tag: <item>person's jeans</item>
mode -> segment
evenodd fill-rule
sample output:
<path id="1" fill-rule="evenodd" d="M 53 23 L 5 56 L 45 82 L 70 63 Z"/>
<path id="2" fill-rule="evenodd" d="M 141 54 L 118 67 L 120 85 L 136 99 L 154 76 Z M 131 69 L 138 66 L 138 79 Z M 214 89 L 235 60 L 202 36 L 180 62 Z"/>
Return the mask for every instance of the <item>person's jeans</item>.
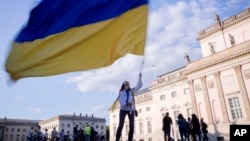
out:
<path id="1" fill-rule="evenodd" d="M 134 112 L 133 110 L 131 114 L 130 115 L 130 111 L 120 110 L 119 120 L 119 124 L 116 134 L 116 141 L 120 141 L 121 133 L 123 128 L 126 115 L 128 115 L 129 121 L 129 130 L 128 141 L 132 141 L 133 140 L 134 126 Z"/>
<path id="2" fill-rule="evenodd" d="M 90 141 L 90 135 L 87 134 L 85 135 L 86 141 Z"/>
<path id="3" fill-rule="evenodd" d="M 179 128 L 179 132 L 181 137 L 181 140 L 183 141 L 187 139 L 187 133 L 185 128 L 183 129 L 184 128 Z M 183 137 L 184 137 L 184 138 L 183 139 Z"/>
<path id="4" fill-rule="evenodd" d="M 171 130 L 171 127 L 166 127 L 168 128 L 164 129 L 164 140 L 166 141 L 166 136 L 168 136 L 168 139 L 171 140 L 172 140 L 172 138 L 170 134 Z"/>

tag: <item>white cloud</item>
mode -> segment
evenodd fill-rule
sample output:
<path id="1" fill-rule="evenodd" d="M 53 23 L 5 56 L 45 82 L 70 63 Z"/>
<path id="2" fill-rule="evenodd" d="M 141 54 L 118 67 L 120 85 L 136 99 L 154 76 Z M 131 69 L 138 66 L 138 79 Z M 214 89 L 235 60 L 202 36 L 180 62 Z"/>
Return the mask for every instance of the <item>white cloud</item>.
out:
<path id="1" fill-rule="evenodd" d="M 27 110 L 35 113 L 42 113 L 42 110 L 40 108 L 30 107 L 28 108 L 27 109 Z"/>
<path id="2" fill-rule="evenodd" d="M 154 8 L 150 13 L 149 18 L 148 28 L 147 45 L 145 49 L 145 61 L 142 72 L 144 84 L 148 87 L 156 76 L 161 75 L 178 68 L 185 66 L 186 62 L 184 56 L 186 51 L 189 55 L 192 62 L 202 57 L 199 43 L 196 39 L 200 30 L 206 28 L 214 23 L 214 14 L 222 6 L 215 0 L 205 0 L 199 1 L 193 0 L 191 1 L 187 1 L 167 2 L 161 1 L 161 6 L 157 9 Z M 92 91 L 104 91 L 117 92 L 121 83 L 125 80 L 132 81 L 129 83 L 135 83 L 140 69 L 142 58 L 131 55 L 127 55 L 117 61 L 109 67 L 93 71 L 83 72 L 81 75 L 70 78 L 67 82 L 76 84 L 78 89 L 83 92 Z M 156 69 L 154 71 L 152 65 L 156 65 Z M 151 1 L 152 5 L 155 1 Z"/>
<path id="3" fill-rule="evenodd" d="M 19 101 L 23 99 L 25 97 L 16 95 L 15 97 L 14 95 L 14 99 L 18 100 Z"/>

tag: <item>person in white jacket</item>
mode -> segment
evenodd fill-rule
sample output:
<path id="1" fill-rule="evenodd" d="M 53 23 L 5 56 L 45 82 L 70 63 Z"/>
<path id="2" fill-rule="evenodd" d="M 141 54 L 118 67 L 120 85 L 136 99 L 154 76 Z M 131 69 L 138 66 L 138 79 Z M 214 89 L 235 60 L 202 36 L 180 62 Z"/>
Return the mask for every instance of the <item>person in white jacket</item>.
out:
<path id="1" fill-rule="evenodd" d="M 139 76 L 139 80 L 136 86 L 137 87 L 135 87 L 131 89 L 128 81 L 124 81 L 119 92 L 120 111 L 119 118 L 119 125 L 117 129 L 116 136 L 116 141 L 120 141 L 120 140 L 122 129 L 123 128 L 126 115 L 128 115 L 129 121 L 129 130 L 128 141 L 132 141 L 133 140 L 134 126 L 135 108 L 134 97 L 134 93 L 138 91 L 142 86 L 141 78 L 142 76 L 140 72 Z"/>

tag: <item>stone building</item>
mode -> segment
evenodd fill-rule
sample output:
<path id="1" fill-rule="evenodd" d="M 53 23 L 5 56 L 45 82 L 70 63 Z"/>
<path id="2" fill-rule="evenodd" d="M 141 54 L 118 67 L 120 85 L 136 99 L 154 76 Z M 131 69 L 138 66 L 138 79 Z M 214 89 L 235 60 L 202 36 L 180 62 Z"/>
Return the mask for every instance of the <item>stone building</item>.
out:
<path id="1" fill-rule="evenodd" d="M 103 132 L 106 136 L 106 132 L 105 128 L 106 122 L 105 118 L 100 118 L 93 115 L 89 116 L 87 114 L 85 115 L 77 115 L 73 114 L 71 115 L 58 115 L 54 117 L 43 120 L 36 120 L 18 119 L 0 118 L 0 141 L 26 141 L 26 135 L 29 129 L 32 127 L 34 128 L 33 131 L 41 126 L 41 130 L 44 134 L 46 128 L 47 130 L 48 128 L 48 134 L 50 139 L 51 132 L 54 127 L 55 127 L 58 132 L 62 130 L 60 129 L 64 129 L 66 135 L 68 135 L 72 136 L 73 134 L 73 127 L 75 127 L 75 125 L 78 125 L 78 129 L 82 128 L 83 130 L 87 124 L 91 126 L 99 133 Z"/>
<path id="2" fill-rule="evenodd" d="M 21 119 L 14 119 L 4 118 L 0 118 L 0 141 L 26 141 L 26 134 L 29 128 L 34 127 L 34 129 L 37 129 L 38 127 L 39 120 L 35 120 Z"/>
<path id="3" fill-rule="evenodd" d="M 176 139 L 180 139 L 175 121 L 177 113 L 182 113 L 187 119 L 193 112 L 200 118 L 204 118 L 204 121 L 208 123 L 209 136 L 210 140 L 216 140 L 219 138 L 229 141 L 229 129 L 231 124 L 250 124 L 250 56 L 250 7 L 241 12 L 221 21 L 217 14 L 215 24 L 201 31 L 198 36 L 198 40 L 200 43 L 202 54 L 202 58 L 196 61 L 192 62 L 188 59 L 188 64 L 184 67 L 157 77 L 157 79 L 152 82 L 152 86 L 136 94 L 135 99 L 136 105 L 139 115 L 135 120 L 135 126 L 134 141 L 142 140 L 147 141 L 163 141 L 162 123 L 163 115 L 168 111 L 173 120 L 172 136 Z M 115 133 L 119 123 L 119 104 L 114 104 L 114 110 L 109 111 L 110 121 L 110 141 L 115 141 Z M 127 140 L 128 126 L 128 119 L 126 119 L 122 134 L 122 140 Z"/>
<path id="4" fill-rule="evenodd" d="M 71 115 L 58 115 L 54 117 L 43 120 L 39 122 L 39 124 L 41 127 L 41 131 L 44 132 L 46 128 L 48 131 L 49 138 L 51 135 L 51 131 L 53 130 L 54 126 L 58 132 L 59 133 L 63 128 L 66 135 L 68 135 L 72 136 L 73 134 L 73 129 L 77 124 L 78 126 L 78 131 L 80 128 L 85 129 L 86 125 L 92 126 L 98 133 L 104 132 L 105 135 L 106 133 L 105 126 L 106 122 L 105 118 L 94 117 L 94 115 L 88 116 L 87 114 L 85 115 L 80 115 L 82 114 L 76 115 L 77 114 L 73 114 Z"/>

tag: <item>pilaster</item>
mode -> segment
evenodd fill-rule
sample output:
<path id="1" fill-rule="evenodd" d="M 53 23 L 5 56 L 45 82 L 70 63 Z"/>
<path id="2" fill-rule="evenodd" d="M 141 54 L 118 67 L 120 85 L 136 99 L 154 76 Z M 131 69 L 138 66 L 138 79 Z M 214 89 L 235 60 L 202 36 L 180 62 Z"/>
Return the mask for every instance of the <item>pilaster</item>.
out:
<path id="1" fill-rule="evenodd" d="M 235 71 L 237 78 L 239 86 L 242 99 L 246 115 L 246 119 L 249 120 L 250 120 L 250 109 L 249 111 L 250 107 L 249 100 L 246 89 L 242 74 L 241 67 L 241 65 L 237 65 L 232 68 L 235 70 Z"/>
<path id="2" fill-rule="evenodd" d="M 230 122 L 229 121 L 229 119 L 228 114 L 229 116 L 227 109 L 225 100 L 222 87 L 220 76 L 220 72 L 217 72 L 213 73 L 215 80 L 215 81 L 217 88 L 218 95 L 219 99 L 219 103 L 220 105 L 223 118 L 223 122 L 226 123 Z"/>
<path id="3" fill-rule="evenodd" d="M 202 86 L 204 97 L 206 110 L 208 119 L 207 123 L 210 124 L 214 123 L 213 122 L 213 118 L 212 113 L 211 106 L 209 98 L 209 96 L 206 83 L 206 76 L 204 76 L 200 77 L 200 78 L 202 85 Z"/>
<path id="4" fill-rule="evenodd" d="M 195 95 L 194 91 L 193 80 L 189 80 L 187 81 L 190 89 L 190 94 L 191 98 L 192 108 L 193 113 L 198 114 L 197 111 L 198 113 L 197 108 L 197 104 Z"/>

